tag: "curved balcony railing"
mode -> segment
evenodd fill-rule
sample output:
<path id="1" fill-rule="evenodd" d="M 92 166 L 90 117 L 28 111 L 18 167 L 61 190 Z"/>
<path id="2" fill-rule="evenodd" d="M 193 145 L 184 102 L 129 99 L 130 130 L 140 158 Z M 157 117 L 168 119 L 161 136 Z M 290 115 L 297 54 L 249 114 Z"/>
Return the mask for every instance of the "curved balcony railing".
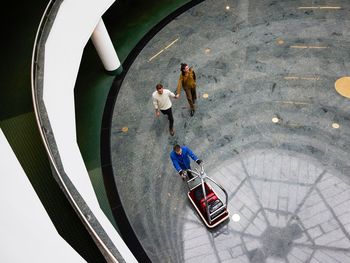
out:
<path id="1" fill-rule="evenodd" d="M 31 67 L 31 81 L 32 97 L 36 119 L 43 142 L 45 148 L 50 162 L 53 175 L 59 184 L 66 197 L 69 201 L 78 215 L 103 255 L 108 262 L 126 262 L 115 245 L 111 240 L 91 210 L 73 184 L 67 175 L 64 169 L 58 150 L 43 99 L 44 81 L 44 65 L 45 55 L 43 51 L 45 50 L 45 43 L 59 8 L 63 0 L 51 0 L 47 6 L 42 17 L 36 34 L 32 56 Z"/>

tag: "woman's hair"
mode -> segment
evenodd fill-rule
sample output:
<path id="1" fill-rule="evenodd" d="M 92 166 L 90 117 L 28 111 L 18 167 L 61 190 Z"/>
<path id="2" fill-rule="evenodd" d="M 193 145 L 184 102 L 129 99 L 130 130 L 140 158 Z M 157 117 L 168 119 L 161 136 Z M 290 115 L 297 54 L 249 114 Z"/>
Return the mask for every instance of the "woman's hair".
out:
<path id="1" fill-rule="evenodd" d="M 186 66 L 189 66 L 185 63 L 181 63 L 181 65 L 180 69 L 182 73 L 182 75 L 185 75 L 185 70 Z"/>

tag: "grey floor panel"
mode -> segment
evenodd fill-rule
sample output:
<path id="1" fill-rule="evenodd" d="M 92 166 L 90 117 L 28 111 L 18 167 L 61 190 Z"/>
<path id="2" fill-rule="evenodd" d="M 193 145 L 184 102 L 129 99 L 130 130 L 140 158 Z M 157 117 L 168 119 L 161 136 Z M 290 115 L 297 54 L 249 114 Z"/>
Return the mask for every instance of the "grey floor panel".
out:
<path id="1" fill-rule="evenodd" d="M 121 200 L 132 227 L 152 262 L 350 262 L 350 168 L 349 164 L 350 142 L 350 101 L 336 93 L 333 83 L 339 78 L 348 74 L 349 62 L 350 22 L 348 16 L 350 1 L 308 3 L 301 1 L 217 1 L 207 0 L 184 13 L 167 25 L 149 42 L 132 65 L 123 82 L 114 108 L 111 137 L 111 154 L 115 179 Z M 204 160 L 207 173 L 225 187 L 229 195 L 229 212 L 240 216 L 239 223 L 231 219 L 211 231 L 206 228 L 187 199 L 186 186 L 176 174 L 168 155 L 175 143 L 186 144 Z M 168 133 L 166 117 L 155 118 L 151 97 L 157 83 L 161 83 L 167 88 L 175 92 L 181 61 L 193 66 L 197 74 L 199 99 L 195 115 L 190 117 L 188 105 L 183 92 L 180 99 L 173 101 L 176 134 L 173 138 Z M 333 122 L 340 124 L 338 130 L 332 127 Z M 271 122 L 275 116 L 279 122 Z M 323 6 L 341 7 L 331 9 Z"/>

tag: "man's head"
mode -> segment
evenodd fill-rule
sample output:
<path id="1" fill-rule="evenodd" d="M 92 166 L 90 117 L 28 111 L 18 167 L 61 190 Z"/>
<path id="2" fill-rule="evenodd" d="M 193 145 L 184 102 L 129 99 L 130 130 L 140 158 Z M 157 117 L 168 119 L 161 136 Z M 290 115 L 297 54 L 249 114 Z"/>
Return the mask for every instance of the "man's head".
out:
<path id="1" fill-rule="evenodd" d="M 156 89 L 158 93 L 159 94 L 163 94 L 163 85 L 162 84 L 158 84 L 156 85 Z"/>
<path id="2" fill-rule="evenodd" d="M 185 63 L 181 63 L 181 65 L 180 69 L 183 75 L 185 75 L 185 73 L 189 71 L 189 66 Z"/>
<path id="3" fill-rule="evenodd" d="M 176 154 L 181 155 L 182 154 L 182 150 L 180 145 L 176 144 L 173 148 L 173 150 L 174 150 Z"/>

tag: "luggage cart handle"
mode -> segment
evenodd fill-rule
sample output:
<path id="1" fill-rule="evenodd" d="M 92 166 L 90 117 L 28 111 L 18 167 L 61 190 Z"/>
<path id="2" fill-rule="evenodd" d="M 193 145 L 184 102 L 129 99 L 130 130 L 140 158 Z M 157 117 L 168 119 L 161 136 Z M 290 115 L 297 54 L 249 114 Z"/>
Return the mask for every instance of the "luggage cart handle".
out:
<path id="1" fill-rule="evenodd" d="M 185 170 L 188 171 L 194 174 L 203 179 L 206 177 L 206 173 L 204 171 L 203 161 L 199 164 L 198 165 L 200 168 L 200 170 L 199 170 L 195 168 L 194 170 L 190 169 Z"/>
<path id="2" fill-rule="evenodd" d="M 214 214 L 219 212 L 225 209 L 226 209 L 226 205 L 223 205 L 223 206 L 216 210 L 211 213 L 210 212 L 210 216 L 214 215 Z M 215 217 L 211 220 L 213 220 L 217 217 Z"/>

